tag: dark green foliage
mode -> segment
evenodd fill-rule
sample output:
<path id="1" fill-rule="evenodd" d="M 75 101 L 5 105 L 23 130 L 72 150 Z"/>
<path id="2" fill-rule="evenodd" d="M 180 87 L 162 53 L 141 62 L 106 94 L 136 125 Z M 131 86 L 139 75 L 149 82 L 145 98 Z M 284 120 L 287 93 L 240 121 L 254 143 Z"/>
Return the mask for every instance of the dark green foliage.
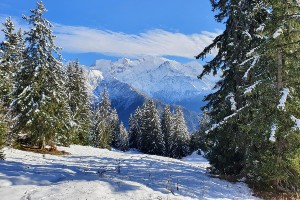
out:
<path id="1" fill-rule="evenodd" d="M 190 151 L 189 147 L 190 145 L 190 136 L 188 132 L 186 124 L 185 125 L 184 115 L 181 108 L 177 106 L 174 118 L 174 131 L 172 135 L 171 136 L 170 155 L 172 157 L 177 158 L 181 158 L 187 155 Z"/>
<path id="2" fill-rule="evenodd" d="M 128 134 L 122 122 L 119 126 L 119 130 L 118 133 L 117 131 L 118 135 L 116 135 L 115 144 L 115 148 L 116 148 L 122 151 L 127 151 L 129 147 L 129 141 Z"/>
<path id="3" fill-rule="evenodd" d="M 67 69 L 67 76 L 66 87 L 68 94 L 68 103 L 70 108 L 71 114 L 70 130 L 71 134 L 71 142 L 75 144 L 79 144 L 86 145 L 89 143 L 89 136 L 91 124 L 91 118 L 90 101 L 83 70 L 80 66 L 78 60 L 74 63 L 70 62 Z"/>
<path id="4" fill-rule="evenodd" d="M 144 103 L 142 110 L 143 113 L 141 123 L 141 139 L 140 150 L 145 153 L 157 155 L 164 155 L 165 151 L 165 146 L 163 138 L 163 135 L 161 131 L 161 127 L 159 115 L 154 103 L 152 100 L 148 100 L 150 101 Z"/>
<path id="5" fill-rule="evenodd" d="M 198 150 L 200 150 L 204 152 L 207 152 L 207 145 L 209 144 L 208 139 L 206 132 L 211 126 L 211 124 L 209 114 L 207 110 L 204 110 L 200 121 L 200 129 L 197 131 L 191 134 L 191 138 L 190 147 L 191 152 Z"/>
<path id="6" fill-rule="evenodd" d="M 171 155 L 171 151 L 172 137 L 174 133 L 174 126 L 173 117 L 171 112 L 170 107 L 168 104 L 167 106 L 165 106 L 162 116 L 161 125 L 162 133 L 164 137 L 165 147 L 165 156 L 170 157 Z"/>
<path id="7" fill-rule="evenodd" d="M 32 15 L 24 18 L 32 27 L 26 34 L 26 38 L 27 46 L 25 50 L 23 66 L 17 71 L 16 78 L 15 89 L 13 93 L 14 100 L 11 107 L 14 117 L 13 131 L 17 134 L 26 134 L 30 139 L 33 145 L 37 145 L 43 149 L 47 144 L 53 146 L 58 142 L 62 144 L 67 144 L 69 136 L 68 130 L 68 124 L 70 120 L 69 111 L 67 103 L 67 98 L 64 89 L 64 75 L 62 69 L 61 57 L 59 53 L 59 48 L 54 45 L 54 36 L 51 29 L 52 26 L 50 22 L 43 18 L 43 14 L 46 10 L 42 2 L 38 2 L 36 10 L 31 10 Z M 58 59 L 53 56 L 57 55 Z"/>
<path id="8" fill-rule="evenodd" d="M 104 148 L 111 149 L 112 141 L 112 137 L 111 116 L 112 110 L 111 105 L 111 101 L 109 100 L 108 93 L 106 88 L 104 88 L 104 90 L 102 94 L 101 95 L 102 98 L 98 106 L 95 116 L 93 133 L 94 135 L 94 146 L 101 148 Z"/>
<path id="9" fill-rule="evenodd" d="M 116 109 L 112 109 L 110 120 L 111 120 L 110 124 L 111 128 L 112 140 L 112 145 L 113 147 L 118 149 L 121 144 L 120 143 L 120 124 L 118 116 Z"/>
<path id="10" fill-rule="evenodd" d="M 2 30 L 5 36 L 4 41 L 0 45 L 0 57 L 2 58 L 0 62 L 0 96 L 3 103 L 4 109 L 8 110 L 12 98 L 11 93 L 14 88 L 14 75 L 22 66 L 25 44 L 23 40 L 23 34 L 21 30 L 15 33 L 15 28 L 14 24 L 9 17 L 4 24 L 5 29 Z"/>
<path id="11" fill-rule="evenodd" d="M 141 144 L 141 128 L 142 112 L 140 108 L 138 107 L 135 111 L 134 115 L 131 115 L 129 119 L 129 144 L 130 148 L 135 148 L 139 149 Z"/>
<path id="12" fill-rule="evenodd" d="M 206 97 L 207 105 L 213 125 L 207 132 L 209 149 L 208 156 L 215 172 L 225 174 L 246 175 L 251 181 L 268 186 L 274 186 L 278 189 L 288 191 L 299 192 L 299 149 L 300 145 L 299 136 L 300 111 L 299 68 L 299 55 L 300 44 L 299 39 L 300 31 L 299 11 L 300 7 L 296 0 L 255 1 L 237 1 L 221 0 L 212 2 L 213 9 L 219 12 L 216 17 L 217 21 L 226 20 L 226 30 L 212 42 L 197 58 L 204 58 L 214 46 L 219 48 L 218 54 L 208 63 L 199 78 L 211 72 L 222 71 L 222 78 L 216 85 L 216 92 Z"/>

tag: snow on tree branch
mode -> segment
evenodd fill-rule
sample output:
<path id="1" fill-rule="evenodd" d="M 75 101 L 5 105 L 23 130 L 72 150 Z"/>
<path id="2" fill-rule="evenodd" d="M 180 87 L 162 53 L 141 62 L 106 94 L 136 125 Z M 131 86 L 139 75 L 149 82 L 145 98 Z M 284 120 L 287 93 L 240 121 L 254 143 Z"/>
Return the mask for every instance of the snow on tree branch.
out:
<path id="1" fill-rule="evenodd" d="M 229 98 L 231 105 L 231 109 L 232 111 L 236 111 L 237 107 L 237 104 L 234 97 L 234 95 L 231 91 L 231 94 L 230 92 L 226 98 L 228 99 Z"/>
<path id="2" fill-rule="evenodd" d="M 216 124 L 213 124 L 211 128 L 208 130 L 204 132 L 207 134 L 212 131 L 224 124 L 230 119 L 236 115 L 244 109 L 248 107 L 248 105 L 247 105 L 243 107 L 238 110 L 234 113 L 226 117 L 220 122 Z"/>
<path id="3" fill-rule="evenodd" d="M 271 128 L 271 133 L 269 139 L 269 141 L 274 142 L 276 141 L 276 137 L 275 136 L 277 128 L 276 124 L 273 124 Z"/>
<path id="4" fill-rule="evenodd" d="M 256 82 L 245 90 L 244 95 L 252 92 L 252 91 L 257 85 L 261 83 L 261 81 L 256 81 Z"/>
<path id="5" fill-rule="evenodd" d="M 287 98 L 289 94 L 289 90 L 288 88 L 284 88 L 282 91 L 282 95 L 278 105 L 277 108 L 280 109 L 285 110 L 285 106 Z"/>
<path id="6" fill-rule="evenodd" d="M 300 130 L 300 119 L 299 119 L 292 115 L 291 118 L 291 120 L 295 123 L 295 127 L 293 128 Z"/>
<path id="7" fill-rule="evenodd" d="M 253 61 L 250 66 L 245 73 L 243 77 L 243 79 L 246 79 L 247 78 L 250 71 L 257 63 L 259 60 L 260 56 L 256 56 L 258 55 L 254 56 L 253 59 L 252 57 Z"/>
<path id="8" fill-rule="evenodd" d="M 280 36 L 283 32 L 282 28 L 279 28 L 273 35 L 274 40 L 275 39 Z"/>

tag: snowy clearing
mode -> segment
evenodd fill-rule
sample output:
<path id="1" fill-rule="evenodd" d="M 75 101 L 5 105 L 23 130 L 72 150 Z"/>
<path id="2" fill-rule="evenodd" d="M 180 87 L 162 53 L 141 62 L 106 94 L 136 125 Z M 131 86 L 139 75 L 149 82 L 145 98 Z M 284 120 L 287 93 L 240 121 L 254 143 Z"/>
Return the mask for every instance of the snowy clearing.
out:
<path id="1" fill-rule="evenodd" d="M 206 167 L 209 166 L 207 161 L 202 157 L 195 153 L 181 160 L 174 159 L 144 154 L 135 151 L 123 152 L 79 146 L 71 146 L 70 148 L 60 147 L 59 149 L 64 150 L 73 154 L 65 156 L 44 155 L 12 149 L 5 149 L 6 157 L 6 161 L 0 161 L 0 194 L 2 200 L 27 199 L 123 199 L 183 199 L 257 199 L 252 196 L 249 188 L 243 183 L 232 183 L 211 177 L 207 174 Z"/>

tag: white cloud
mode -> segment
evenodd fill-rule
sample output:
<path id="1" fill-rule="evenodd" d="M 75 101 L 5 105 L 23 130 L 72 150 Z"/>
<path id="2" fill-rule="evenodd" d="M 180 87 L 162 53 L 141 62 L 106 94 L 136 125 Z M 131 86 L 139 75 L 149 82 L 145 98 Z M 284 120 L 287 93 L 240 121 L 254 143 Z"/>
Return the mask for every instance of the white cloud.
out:
<path id="1" fill-rule="evenodd" d="M 136 34 L 124 34 L 126 33 L 99 30 L 86 27 L 66 26 L 56 24 L 55 30 L 57 37 L 57 43 L 64 48 L 64 51 L 76 53 L 91 53 L 89 52 L 100 53 L 109 55 L 124 56 L 138 56 L 142 55 L 165 56 L 177 56 L 181 57 L 192 58 L 203 50 L 203 48 L 210 44 L 212 41 L 219 33 L 207 32 L 203 32 L 199 34 L 186 35 L 181 33 L 174 33 L 158 29 L 149 31 L 135 35 Z"/>
<path id="2" fill-rule="evenodd" d="M 63 51 L 71 53 L 99 53 L 107 55 L 124 56 L 133 57 L 145 55 L 160 56 L 176 56 L 188 58 L 192 58 L 197 55 L 208 45 L 212 42 L 212 40 L 221 32 L 203 32 L 199 34 L 194 34 L 188 35 L 181 33 L 168 32 L 160 29 L 150 30 L 146 32 L 137 34 L 126 34 L 126 33 L 95 29 L 87 27 L 73 26 L 68 26 L 59 24 L 55 24 L 54 30 L 56 37 L 56 43 L 63 48 Z M 25 30 L 28 26 L 18 20 L 20 19 L 13 18 L 16 23 L 16 27 L 21 27 Z M 0 20 L 4 23 L 4 17 L 0 15 Z M 4 36 L 0 34 L 1 40 Z M 216 54 L 216 51 L 211 53 Z"/>

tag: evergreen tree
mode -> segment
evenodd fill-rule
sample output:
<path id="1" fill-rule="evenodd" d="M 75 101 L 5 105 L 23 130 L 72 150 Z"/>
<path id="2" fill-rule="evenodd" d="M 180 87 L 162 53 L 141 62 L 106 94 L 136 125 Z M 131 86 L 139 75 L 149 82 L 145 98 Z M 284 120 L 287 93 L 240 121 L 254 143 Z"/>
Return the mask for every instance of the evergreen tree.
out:
<path id="1" fill-rule="evenodd" d="M 16 76 L 16 81 L 15 89 L 13 93 L 14 99 L 12 103 L 12 109 L 14 117 L 14 124 L 13 129 L 15 133 L 19 133 L 26 134 L 30 137 L 32 144 L 37 145 L 43 149 L 47 144 L 53 146 L 57 143 L 57 139 L 61 143 L 68 143 L 68 124 L 70 120 L 69 111 L 66 100 L 67 98 L 64 89 L 64 78 L 62 70 L 61 56 L 59 53 L 60 48 L 56 47 L 54 43 L 54 36 L 51 29 L 52 27 L 51 23 L 44 18 L 43 14 L 46 10 L 42 2 L 37 2 L 37 8 L 31 11 L 31 16 L 23 18 L 33 27 L 26 33 L 26 41 L 28 45 L 25 50 L 23 66 L 18 72 Z M 54 57 L 57 55 L 58 59 Z"/>
<path id="2" fill-rule="evenodd" d="M 181 158 L 185 156 L 190 152 L 189 148 L 190 142 L 190 136 L 188 132 L 184 117 L 184 115 L 181 108 L 177 106 L 174 119 L 174 133 L 172 134 L 171 153 L 171 157 L 177 158 Z"/>
<path id="3" fill-rule="evenodd" d="M 140 149 L 141 147 L 141 128 L 142 112 L 140 108 L 138 107 L 135 111 L 134 115 L 131 114 L 129 120 L 129 147 L 132 148 Z"/>
<path id="4" fill-rule="evenodd" d="M 112 137 L 111 116 L 112 110 L 111 105 L 111 101 L 109 100 L 108 93 L 106 88 L 105 87 L 101 95 L 102 98 L 100 102 L 96 113 L 95 122 L 94 133 L 95 139 L 95 146 L 100 148 L 104 148 L 111 149 L 112 141 Z"/>
<path id="5" fill-rule="evenodd" d="M 226 30 L 219 36 L 197 58 L 203 58 L 214 47 L 219 47 L 219 51 L 216 57 L 206 65 L 204 71 L 199 78 L 212 71 L 223 70 L 222 80 L 217 84 L 218 91 L 205 99 L 209 101 L 207 107 L 211 109 L 210 116 L 214 124 L 207 132 L 209 138 L 212 142 L 209 149 L 208 157 L 216 172 L 227 174 L 246 174 L 250 180 L 281 189 L 295 192 L 299 191 L 299 177 L 300 173 L 299 160 L 299 124 L 300 120 L 299 105 L 299 26 L 299 2 L 295 0 L 255 1 L 234 1 L 225 0 L 221 1 L 212 1 L 213 9 L 220 11 L 216 17 L 219 22 L 226 18 Z"/>
<path id="6" fill-rule="evenodd" d="M 7 112 L 12 99 L 11 92 L 13 91 L 14 81 L 14 76 L 21 67 L 23 60 L 23 56 L 25 45 L 23 38 L 23 34 L 21 30 L 15 33 L 15 27 L 13 21 L 9 17 L 3 25 L 5 29 L 1 30 L 3 31 L 5 37 L 4 41 L 0 45 L 0 56 L 2 59 L 0 63 L 0 96 L 3 103 L 4 108 Z"/>
<path id="7" fill-rule="evenodd" d="M 129 147 L 129 141 L 128 134 L 125 127 L 124 126 L 122 122 L 119 126 L 119 130 L 118 133 L 119 133 L 116 138 L 116 148 L 122 151 L 127 151 Z"/>
<path id="8" fill-rule="evenodd" d="M 207 138 L 207 136 L 206 131 L 209 130 L 210 126 L 211 126 L 210 121 L 209 113 L 208 113 L 207 109 L 205 109 L 202 114 L 202 116 L 200 120 L 199 127 L 200 127 L 199 130 L 191 134 L 191 143 L 190 145 L 191 151 L 199 150 L 199 149 L 205 152 L 207 151 L 207 145 L 210 141 Z"/>
<path id="9" fill-rule="evenodd" d="M 253 114 L 245 99 L 244 91 L 245 85 L 251 85 L 254 83 L 251 75 L 253 65 L 259 60 L 258 57 L 248 58 L 248 56 L 264 39 L 258 35 L 258 30 L 266 18 L 266 12 L 263 2 L 257 0 L 247 1 L 235 1 L 223 0 L 221 1 L 212 1 L 213 10 L 218 10 L 219 12 L 216 16 L 216 20 L 220 22 L 226 20 L 226 30 L 214 40 L 212 44 L 205 48 L 203 52 L 196 57 L 203 58 L 214 48 L 219 48 L 218 54 L 209 62 L 204 66 L 204 70 L 198 78 L 201 78 L 212 71 L 215 75 L 218 71 L 222 72 L 221 80 L 215 85 L 216 92 L 207 96 L 205 100 L 209 102 L 205 108 L 210 110 L 210 117 L 213 124 L 211 129 L 207 131 L 209 140 L 211 141 L 211 145 L 209 149 L 208 156 L 215 172 L 226 174 L 240 174 L 246 165 L 246 160 L 250 157 L 249 153 L 252 144 L 250 134 L 247 128 L 251 120 Z M 248 74 L 250 75 L 248 79 L 243 78 Z"/>
<path id="10" fill-rule="evenodd" d="M 161 127 L 159 115 L 154 103 L 154 101 L 150 100 L 149 101 L 144 103 L 142 110 L 143 114 L 142 113 L 141 130 L 141 143 L 140 150 L 145 153 L 157 155 L 164 155 L 165 151 L 165 146 L 163 138 L 163 135 L 161 131 Z"/>
<path id="11" fill-rule="evenodd" d="M 120 138 L 119 140 L 120 134 L 120 124 L 118 115 L 116 109 L 112 109 L 112 110 L 110 118 L 110 123 L 112 134 L 112 146 L 118 149 L 119 148 L 119 144 Z"/>
<path id="12" fill-rule="evenodd" d="M 299 2 L 292 0 L 287 1 L 275 0 L 267 4 L 266 8 L 269 11 L 268 16 L 260 33 L 261 37 L 265 38 L 264 42 L 259 45 L 251 55 L 261 58 L 252 68 L 253 80 L 256 84 L 252 91 L 247 94 L 247 104 L 256 109 L 252 121 L 253 125 L 250 128 L 252 135 L 256 138 L 255 143 L 255 149 L 251 150 L 251 156 L 248 162 L 247 172 L 252 175 L 250 180 L 257 181 L 254 177 L 261 177 L 258 182 L 262 183 L 265 185 L 275 186 L 281 190 L 296 192 L 300 192 L 300 169 L 299 162 L 300 154 L 299 150 L 300 142 L 299 138 L 300 128 L 299 121 L 300 123 L 300 92 L 299 88 L 300 78 L 299 66 L 300 32 L 300 22 L 298 18 L 300 10 Z"/>
<path id="13" fill-rule="evenodd" d="M 165 156 L 166 156 L 170 157 L 171 153 L 171 148 L 172 138 L 174 131 L 174 124 L 172 115 L 169 104 L 166 106 L 165 107 L 162 116 L 162 120 L 161 125 L 162 133 L 164 137 L 165 147 Z"/>
<path id="14" fill-rule="evenodd" d="M 71 112 L 71 122 L 70 127 L 71 125 L 70 131 L 74 133 L 72 133 L 72 143 L 78 144 L 87 145 L 89 140 L 89 136 L 91 123 L 91 114 L 89 96 L 84 75 L 83 70 L 80 66 L 78 60 L 74 63 L 70 62 L 67 68 L 67 77 L 66 86 L 68 93 L 68 102 Z"/>

